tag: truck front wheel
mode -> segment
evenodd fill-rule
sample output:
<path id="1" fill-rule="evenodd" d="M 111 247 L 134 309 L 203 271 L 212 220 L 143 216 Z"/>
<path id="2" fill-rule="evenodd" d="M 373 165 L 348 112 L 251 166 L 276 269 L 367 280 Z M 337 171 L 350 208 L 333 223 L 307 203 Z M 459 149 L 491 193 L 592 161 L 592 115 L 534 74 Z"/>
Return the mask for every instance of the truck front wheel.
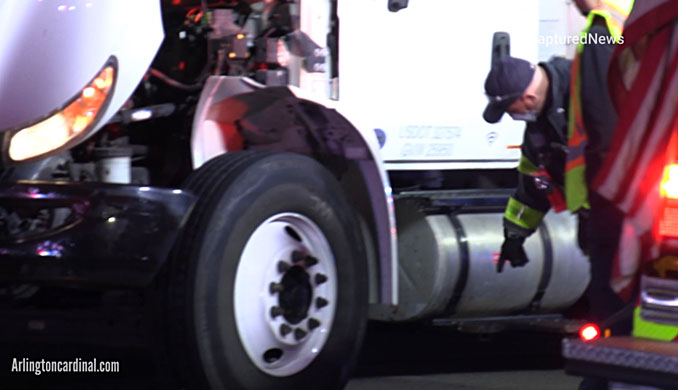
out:
<path id="1" fill-rule="evenodd" d="M 356 217 L 339 184 L 325 168 L 308 157 L 286 153 L 236 152 L 217 157 L 196 171 L 186 182 L 186 189 L 199 196 L 199 200 L 175 249 L 168 273 L 167 294 L 169 343 L 184 383 L 191 387 L 219 389 L 265 389 L 340 388 L 345 385 L 361 343 L 366 320 L 367 288 L 365 253 Z"/>

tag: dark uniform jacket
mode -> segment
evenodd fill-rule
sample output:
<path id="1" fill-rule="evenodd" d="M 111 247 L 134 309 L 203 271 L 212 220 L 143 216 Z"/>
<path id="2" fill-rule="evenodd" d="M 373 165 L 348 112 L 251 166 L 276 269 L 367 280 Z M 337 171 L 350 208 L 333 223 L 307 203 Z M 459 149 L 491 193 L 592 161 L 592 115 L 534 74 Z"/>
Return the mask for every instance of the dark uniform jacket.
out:
<path id="1" fill-rule="evenodd" d="M 556 57 L 539 64 L 545 71 L 550 82 L 546 101 L 541 113 L 535 122 L 528 122 L 525 130 L 523 142 L 521 149 L 522 154 L 519 168 L 519 184 L 507 208 L 504 220 L 504 227 L 508 231 L 524 237 L 532 233 L 551 206 L 545 191 L 537 188 L 533 174 L 543 167 L 556 184 L 562 188 L 564 184 L 565 165 L 567 150 L 568 114 L 570 99 L 570 87 L 571 61 L 563 58 Z"/>
<path id="2" fill-rule="evenodd" d="M 617 115 L 611 99 L 607 85 L 607 71 L 611 57 L 616 45 L 612 44 L 594 44 L 585 46 L 580 58 L 581 98 L 582 115 L 586 130 L 588 140 L 586 148 L 586 172 L 587 182 L 592 182 L 604 160 L 612 140 L 614 130 L 617 119 Z M 602 37 L 611 37 L 605 21 L 598 16 L 591 27 L 588 33 Z"/>

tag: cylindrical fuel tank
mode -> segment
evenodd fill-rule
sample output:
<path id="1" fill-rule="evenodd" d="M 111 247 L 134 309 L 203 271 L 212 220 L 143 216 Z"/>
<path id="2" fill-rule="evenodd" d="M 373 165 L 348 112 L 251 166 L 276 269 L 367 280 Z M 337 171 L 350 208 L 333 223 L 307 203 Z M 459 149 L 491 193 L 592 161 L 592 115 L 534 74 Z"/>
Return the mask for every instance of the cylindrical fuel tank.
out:
<path id="1" fill-rule="evenodd" d="M 426 215 L 413 206 L 401 203 L 397 209 L 399 256 L 399 309 L 388 319 L 399 321 L 413 320 L 440 316 L 477 317 L 518 314 L 531 309 L 532 313 L 554 312 L 569 307 L 581 297 L 590 279 L 590 268 L 588 260 L 576 245 L 577 218 L 567 213 L 547 213 L 540 227 L 525 243 L 524 247 L 530 262 L 523 267 L 513 268 L 506 262 L 502 273 L 497 273 L 497 262 L 503 239 L 503 213 L 479 213 Z"/>

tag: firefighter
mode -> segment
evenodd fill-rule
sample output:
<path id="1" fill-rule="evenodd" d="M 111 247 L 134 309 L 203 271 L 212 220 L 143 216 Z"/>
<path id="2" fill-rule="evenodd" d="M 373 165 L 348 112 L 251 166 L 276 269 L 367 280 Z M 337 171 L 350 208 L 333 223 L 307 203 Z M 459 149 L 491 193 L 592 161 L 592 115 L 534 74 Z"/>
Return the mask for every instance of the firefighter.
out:
<path id="1" fill-rule="evenodd" d="M 486 79 L 485 90 L 489 102 L 483 114 L 484 119 L 489 123 L 497 123 L 506 112 L 514 119 L 527 122 L 521 149 L 522 154 L 518 168 L 519 176 L 518 187 L 508 203 L 503 221 L 505 238 L 497 265 L 497 272 L 502 272 L 506 260 L 514 267 L 524 266 L 528 261 L 523 246 L 525 239 L 534 233 L 546 212 L 552 207 L 557 211 L 565 210 L 566 206 L 562 190 L 564 183 L 565 164 L 567 148 L 567 131 L 571 62 L 563 58 L 556 58 L 534 65 L 522 59 L 506 56 L 494 63 Z"/>
<path id="2" fill-rule="evenodd" d="M 624 302 L 612 289 L 610 285 L 613 264 L 620 238 L 624 215 L 614 204 L 593 190 L 593 181 L 599 172 L 609 150 L 617 123 L 617 116 L 607 85 L 609 64 L 617 43 L 622 43 L 623 27 L 633 5 L 633 0 L 574 0 L 587 21 L 583 34 L 596 38 L 602 37 L 604 43 L 580 43 L 573 63 L 572 76 L 570 118 L 568 137 L 568 161 L 566 167 L 566 190 L 568 210 L 588 213 L 588 250 L 591 263 L 591 279 L 586 292 L 589 308 L 589 319 L 599 324 L 624 309 Z M 579 386 L 580 390 L 608 389 L 608 383 L 604 380 L 595 378 L 585 378 Z M 628 334 L 631 329 L 631 317 L 623 318 L 612 324 L 608 324 L 613 334 Z"/>
<path id="3" fill-rule="evenodd" d="M 617 121 L 617 115 L 607 89 L 607 76 L 610 59 L 617 43 L 622 42 L 623 26 L 632 6 L 633 0 L 576 0 L 577 7 L 587 18 L 587 24 L 582 36 L 589 38 L 580 43 L 573 64 L 571 83 L 571 99 L 568 138 L 568 151 L 565 179 L 565 186 L 567 205 L 570 212 L 581 214 L 580 221 L 587 220 L 586 224 L 580 226 L 586 235 L 585 245 L 591 262 L 591 279 L 586 294 L 589 305 L 589 319 L 599 324 L 624 307 L 624 303 L 610 286 L 610 277 L 624 215 L 609 201 L 600 196 L 597 192 L 588 190 L 600 168 L 609 148 Z M 630 332 L 631 323 L 630 318 L 611 325 L 613 333 L 621 334 Z"/>

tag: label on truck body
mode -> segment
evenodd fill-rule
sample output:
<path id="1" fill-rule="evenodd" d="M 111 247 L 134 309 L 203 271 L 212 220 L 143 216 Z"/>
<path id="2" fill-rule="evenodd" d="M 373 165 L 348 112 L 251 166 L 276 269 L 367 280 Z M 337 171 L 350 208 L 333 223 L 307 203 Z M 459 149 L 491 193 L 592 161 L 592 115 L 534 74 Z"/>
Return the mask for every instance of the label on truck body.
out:
<path id="1" fill-rule="evenodd" d="M 454 2 L 447 0 L 410 1 L 408 7 L 396 13 L 387 10 L 386 2 L 381 0 L 360 0 L 339 2 L 340 32 L 340 66 L 339 109 L 353 122 L 364 129 L 381 129 L 386 136 L 381 155 L 387 163 L 410 162 L 497 162 L 515 167 L 520 151 L 510 145 L 520 145 L 525 124 L 506 117 L 496 125 L 486 124 L 481 115 L 488 101 L 484 93 L 484 81 L 490 68 L 492 38 L 495 31 L 507 31 L 511 37 L 511 54 L 533 62 L 537 60 L 539 24 L 539 0 L 522 0 L 520 7 L 503 0 L 491 0 L 480 2 Z"/>
<path id="2" fill-rule="evenodd" d="M 383 136 L 382 156 L 389 169 L 511 168 L 517 165 L 525 122 L 513 121 L 507 114 L 499 124 L 490 125 L 481 118 L 487 101 L 484 91 L 484 81 L 490 69 L 492 39 L 495 32 L 502 31 L 510 33 L 511 55 L 537 63 L 542 55 L 566 54 L 566 48 L 556 42 L 546 50 L 539 37 L 544 33 L 553 34 L 562 25 L 571 24 L 565 1 L 521 0 L 520 5 L 502 0 L 488 0 L 480 2 L 463 2 L 444 0 L 411 0 L 408 7 L 395 13 L 388 11 L 385 1 L 379 0 L 339 1 L 339 15 L 341 23 L 339 44 L 340 80 L 338 109 L 363 132 L 375 131 Z M 561 14 L 562 18 L 554 18 L 552 14 Z"/>

